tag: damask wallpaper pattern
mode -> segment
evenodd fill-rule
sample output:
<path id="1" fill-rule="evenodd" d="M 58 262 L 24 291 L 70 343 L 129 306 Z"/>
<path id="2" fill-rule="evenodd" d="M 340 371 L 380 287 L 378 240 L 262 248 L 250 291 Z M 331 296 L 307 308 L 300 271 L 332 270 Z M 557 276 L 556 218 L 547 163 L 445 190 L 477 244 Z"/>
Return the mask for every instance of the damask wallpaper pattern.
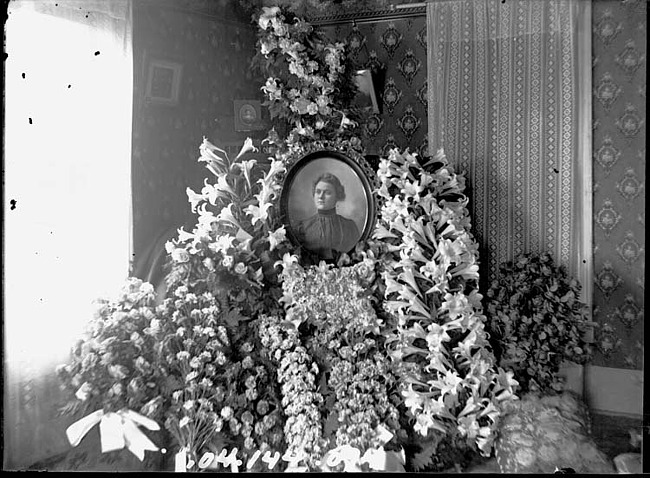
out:
<path id="1" fill-rule="evenodd" d="M 647 3 L 643 0 L 595 0 L 592 7 L 593 90 L 593 142 L 594 280 L 594 319 L 601 325 L 596 334 L 597 353 L 594 365 L 619 368 L 643 369 L 645 225 L 645 157 Z"/>
<path id="2" fill-rule="evenodd" d="M 380 113 L 369 116 L 362 126 L 362 139 L 368 155 L 386 155 L 389 149 L 396 147 L 428 155 L 427 130 L 427 90 L 426 17 L 423 15 L 389 20 L 379 19 L 362 23 L 350 22 L 324 26 L 323 31 L 334 41 L 346 40 L 348 44 L 354 68 L 358 69 L 369 68 L 375 72 L 374 79 L 380 106 Z"/>

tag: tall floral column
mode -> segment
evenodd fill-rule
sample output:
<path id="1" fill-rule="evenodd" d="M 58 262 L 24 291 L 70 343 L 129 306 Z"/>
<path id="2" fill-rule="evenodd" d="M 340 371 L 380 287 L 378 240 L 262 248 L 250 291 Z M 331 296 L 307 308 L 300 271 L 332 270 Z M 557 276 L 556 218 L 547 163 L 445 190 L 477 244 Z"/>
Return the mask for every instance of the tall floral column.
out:
<path id="1" fill-rule="evenodd" d="M 438 458 L 434 437 L 442 435 L 457 448 L 475 449 L 489 457 L 497 431 L 502 402 L 513 399 L 516 383 L 511 374 L 496 368 L 494 357 L 488 346 L 478 285 L 478 247 L 470 232 L 470 219 L 466 208 L 468 200 L 464 193 L 464 178 L 454 172 L 441 151 L 424 166 L 413 153 L 392 150 L 387 158 L 381 160 L 378 173 L 381 183 L 378 193 L 383 202 L 373 237 L 377 242 L 375 246 L 383 271 L 385 308 L 393 321 L 387 347 L 397 368 L 404 403 L 413 421 L 413 430 L 431 444 L 420 452 L 415 466 L 425 468 Z"/>

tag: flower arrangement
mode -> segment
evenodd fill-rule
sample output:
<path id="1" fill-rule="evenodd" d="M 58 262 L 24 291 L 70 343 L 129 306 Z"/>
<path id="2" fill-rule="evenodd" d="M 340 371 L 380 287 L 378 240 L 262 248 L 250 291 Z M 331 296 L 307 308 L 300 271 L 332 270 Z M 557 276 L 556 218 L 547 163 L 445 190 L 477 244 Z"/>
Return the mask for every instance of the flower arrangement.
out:
<path id="1" fill-rule="evenodd" d="M 248 458 L 256 451 L 275 451 L 283 449 L 282 427 L 284 418 L 275 385 L 274 368 L 259 356 L 260 345 L 245 327 L 233 326 L 233 315 L 225 314 L 217 297 L 207 291 L 199 295 L 188 292 L 187 286 L 180 286 L 156 308 L 152 285 L 129 277 L 120 298 L 114 301 L 101 301 L 97 316 L 92 322 L 89 336 L 74 347 L 71 363 L 57 368 L 62 385 L 75 396 L 64 408 L 63 412 L 76 414 L 99 408 L 105 413 L 115 413 L 132 410 L 156 421 L 160 421 L 171 434 L 176 448 L 187 450 L 190 457 L 196 464 L 204 451 L 238 447 L 244 457 Z"/>
<path id="2" fill-rule="evenodd" d="M 455 174 L 441 151 L 427 164 L 421 165 L 416 155 L 394 149 L 380 162 L 378 174 L 381 184 L 378 194 L 382 201 L 374 234 L 376 255 L 382 266 L 384 308 L 393 322 L 387 341 L 387 347 L 396 369 L 405 407 L 413 421 L 412 430 L 423 437 L 447 436 L 449 443 L 477 450 L 486 456 L 490 454 L 497 430 L 501 403 L 514 398 L 517 383 L 510 372 L 495 369 L 495 361 L 487 341 L 478 284 L 477 245 L 469 232 L 470 224 L 462 175 Z M 418 458 L 415 468 L 428 466 L 437 454 L 435 445 Z"/>
<path id="3" fill-rule="evenodd" d="M 244 159 L 248 153 L 256 151 L 251 139 L 247 139 L 240 152 L 234 160 L 229 159 L 227 153 L 204 138 L 200 148 L 200 162 L 206 162 L 206 168 L 216 176 L 216 183 L 211 183 L 206 179 L 200 194 L 187 187 L 187 194 L 193 212 L 198 214 L 197 224 L 190 233 L 180 228 L 178 238 L 167 243 L 166 247 L 171 259 L 171 268 L 167 281 L 169 288 L 186 283 L 194 292 L 217 291 L 226 294 L 231 305 L 249 317 L 265 307 L 272 307 L 274 300 L 280 291 L 273 264 L 288 247 L 285 227 L 281 225 L 276 213 L 282 181 L 286 168 L 284 161 L 271 158 L 270 164 L 259 164 L 256 159 Z"/>
<path id="4" fill-rule="evenodd" d="M 285 174 L 297 158 L 315 149 L 334 149 L 357 159 L 364 148 L 353 134 L 354 121 L 346 107 L 353 90 L 343 44 L 330 44 L 308 24 L 272 6 L 258 16 L 260 58 L 270 75 L 264 89 L 272 116 L 288 123 L 286 138 L 273 129 L 267 138 L 273 157 L 259 163 L 250 138 L 234 160 L 205 138 L 200 146 L 200 159 L 214 176 L 199 192 L 187 188 L 187 197 L 198 221 L 191 231 L 178 230 L 178 237 L 165 245 L 168 254 L 167 297 L 156 306 L 152 286 L 132 278 L 117 302 L 103 302 L 88 337 L 75 348 L 72 363 L 59 369 L 65 387 L 77 396 L 67 410 L 75 413 L 99 406 L 108 411 L 133 410 L 163 423 L 173 438 L 175 449 L 184 450 L 196 465 L 203 453 L 236 448 L 256 472 L 261 453 L 285 454 L 292 470 L 296 458 L 310 471 L 383 469 L 370 458 L 413 448 L 409 464 L 398 460 L 396 470 L 442 469 L 469 450 L 490 454 L 504 403 L 516 399 L 514 374 L 497 367 L 488 343 L 478 280 L 478 248 L 471 234 L 463 178 L 450 168 L 442 152 L 425 165 L 412 153 L 393 150 L 380 163 L 375 192 L 379 199 L 378 218 L 371 240 L 358 245 L 356 251 L 335 264 L 303 265 L 287 239 L 278 205 Z"/>
<path id="5" fill-rule="evenodd" d="M 348 447 L 359 452 L 354 467 L 368 469 L 367 453 L 402 449 L 415 433 L 422 437 L 409 467 L 416 470 L 432 466 L 443 450 L 450 456 L 464 445 L 489 454 L 503 401 L 514 398 L 513 374 L 494 370 L 494 359 L 487 347 L 477 283 L 476 247 L 470 236 L 462 177 L 453 173 L 440 153 L 429 165 L 421 166 L 413 154 L 394 151 L 380 163 L 378 194 L 382 201 L 373 239 L 337 264 L 302 267 L 290 249 L 276 215 L 278 195 L 290 157 L 281 154 L 262 167 L 244 155 L 253 148 L 248 140 L 234 162 L 221 150 L 204 139 L 200 159 L 217 178 L 213 185 L 207 179 L 200 194 L 188 189 L 188 198 L 199 219 L 190 233 L 179 228 L 179 237 L 166 245 L 171 267 L 168 277 L 168 297 L 155 307 L 152 286 L 130 278 L 126 291 L 116 303 L 104 303 L 92 336 L 80 345 L 73 364 L 61 368 L 60 373 L 81 404 L 90 397 L 108 410 L 132 409 L 164 423 L 177 448 L 186 450 L 194 463 L 205 450 L 218 453 L 221 447 L 237 447 L 253 463 L 260 452 L 286 451 L 290 456 L 302 456 L 309 470 L 338 469 L 327 464 L 333 453 Z"/>
<path id="6" fill-rule="evenodd" d="M 287 247 L 285 228 L 279 222 L 275 213 L 282 181 L 286 168 L 282 160 L 271 159 L 268 165 L 259 164 L 256 159 L 246 159 L 246 154 L 256 150 L 248 138 L 237 157 L 231 161 L 223 150 L 204 139 L 200 159 L 217 178 L 213 185 L 206 180 L 200 194 L 188 188 L 187 193 L 193 211 L 198 213 L 197 225 L 190 234 L 180 228 L 178 239 L 169 242 L 166 246 L 171 258 L 171 268 L 167 282 L 169 290 L 182 291 L 182 296 L 175 299 L 164 312 L 174 324 L 180 320 L 190 320 L 189 325 L 180 327 L 185 331 L 202 334 L 198 341 L 185 338 L 171 351 L 193 360 L 211 351 L 211 356 L 197 370 L 188 370 L 186 362 L 180 362 L 180 375 L 185 377 L 185 386 L 176 406 L 179 413 L 166 424 L 179 434 L 181 419 L 189 426 L 198 426 L 201 420 L 195 409 L 197 401 L 187 397 L 186 391 L 198 389 L 211 394 L 207 400 L 212 404 L 205 409 L 210 427 L 228 438 L 230 447 L 238 444 L 246 459 L 257 451 L 281 450 L 284 445 L 282 430 L 284 415 L 275 383 L 276 368 L 262 355 L 255 322 L 260 315 L 280 310 L 278 300 L 282 290 L 273 264 Z M 213 338 L 213 324 L 205 318 L 206 304 L 197 304 L 196 299 L 207 295 L 219 306 L 219 321 L 226 329 Z M 201 450 L 200 444 L 193 443 L 189 446 L 195 453 Z M 205 326 L 209 329 L 209 337 L 205 338 Z M 206 348 L 205 340 L 214 346 Z"/>
<path id="7" fill-rule="evenodd" d="M 78 414 L 100 409 L 106 412 L 118 412 L 123 409 L 131 409 L 154 419 L 161 418 L 163 410 L 160 406 L 169 391 L 164 382 L 164 370 L 158 366 L 158 356 L 155 336 L 144 331 L 156 330 L 160 324 L 155 314 L 154 291 L 152 285 L 135 278 L 129 278 L 115 300 L 99 300 L 94 319 L 89 323 L 86 340 L 80 340 L 73 346 L 70 362 L 56 368 L 62 389 L 68 391 L 73 398 L 63 408 L 63 413 Z"/>
<path id="8" fill-rule="evenodd" d="M 332 43 L 309 23 L 276 7 L 263 7 L 258 19 L 258 53 L 252 63 L 265 74 L 266 81 L 262 89 L 266 98 L 265 105 L 269 107 L 270 115 L 288 144 L 310 142 L 314 140 L 341 137 L 349 138 L 354 136 L 357 124 L 355 112 L 349 108 L 356 91 L 356 86 L 352 77 L 353 72 L 345 53 L 345 44 L 341 42 Z"/>
<path id="9" fill-rule="evenodd" d="M 369 257 L 353 266 L 339 268 L 323 263 L 316 267 L 304 268 L 298 264 L 297 257 L 286 254 L 282 262 L 282 273 L 286 316 L 284 321 L 266 319 L 262 341 L 269 344 L 270 352 L 280 364 L 279 378 L 283 381 L 283 401 L 290 405 L 284 409 L 290 412 L 284 429 L 288 449 L 295 453 L 304 455 L 309 470 L 322 470 L 332 450 L 347 446 L 358 449 L 359 458 L 369 450 L 381 449 L 399 430 L 399 420 L 397 408 L 393 402 L 395 385 L 390 362 L 384 350 L 381 336 L 382 322 L 374 312 L 370 285 L 375 279 L 375 260 Z M 292 421 L 300 426 L 296 428 L 290 425 Z M 355 465 L 362 469 L 360 462 Z"/>
<path id="10" fill-rule="evenodd" d="M 158 335 L 165 359 L 168 380 L 173 384 L 170 403 L 167 407 L 165 426 L 171 433 L 178 447 L 186 450 L 190 459 L 197 463 L 204 452 L 218 452 L 224 447 L 232 449 L 236 446 L 244 458 L 249 458 L 257 451 L 277 451 L 283 449 L 282 430 L 283 415 L 274 378 L 274 370 L 259 354 L 261 347 L 247 327 L 226 322 L 233 317 L 223 313 L 222 305 L 212 293 L 206 292 L 199 295 L 189 292 L 187 286 L 183 285 L 175 289 L 172 297 L 167 298 L 159 308 L 158 315 L 168 326 L 168 333 Z"/>
<path id="11" fill-rule="evenodd" d="M 133 409 L 152 419 L 163 421 L 178 447 L 187 450 L 195 462 L 202 451 L 223 445 L 238 446 L 245 458 L 257 451 L 283 449 L 283 416 L 275 384 L 275 368 L 258 353 L 261 348 L 251 325 L 260 310 L 272 311 L 280 308 L 277 301 L 282 293 L 272 264 L 286 247 L 284 226 L 278 226 L 273 213 L 285 167 L 282 161 L 271 160 L 269 165 L 259 165 L 255 159 L 246 159 L 246 154 L 255 150 L 249 138 L 233 162 L 224 151 L 204 139 L 199 160 L 217 177 L 214 185 L 206 179 L 201 193 L 187 191 L 192 210 L 198 214 L 197 224 L 190 233 L 180 229 L 178 238 L 166 244 L 170 265 L 167 281 L 168 296 L 157 308 L 152 285 L 130 278 L 122 295 L 114 302 L 102 301 L 88 337 L 73 350 L 72 363 L 58 368 L 65 387 L 77 395 L 64 410 L 72 414 L 98 405 L 108 412 Z"/>
<path id="12" fill-rule="evenodd" d="M 501 265 L 499 278 L 493 282 L 487 293 L 487 313 L 490 336 L 501 367 L 512 370 L 523 392 L 555 393 L 562 390 L 562 380 L 558 373 L 563 360 L 584 363 L 591 359 L 591 348 L 584 338 L 585 326 L 592 324 L 585 317 L 586 305 L 579 300 L 580 286 L 576 279 L 569 277 L 565 267 L 555 265 L 551 255 L 545 252 L 540 254 L 524 254 Z"/>
<path id="13" fill-rule="evenodd" d="M 302 345 L 296 329 L 284 326 L 283 321 L 276 317 L 263 316 L 259 322 L 259 334 L 269 357 L 275 362 L 278 368 L 278 380 L 282 388 L 282 404 L 286 417 L 284 436 L 288 453 L 294 456 L 302 457 L 309 466 L 316 467 L 318 461 L 322 455 L 325 444 L 322 435 L 320 408 L 324 398 L 317 390 L 316 377 L 319 370 L 306 349 Z"/>

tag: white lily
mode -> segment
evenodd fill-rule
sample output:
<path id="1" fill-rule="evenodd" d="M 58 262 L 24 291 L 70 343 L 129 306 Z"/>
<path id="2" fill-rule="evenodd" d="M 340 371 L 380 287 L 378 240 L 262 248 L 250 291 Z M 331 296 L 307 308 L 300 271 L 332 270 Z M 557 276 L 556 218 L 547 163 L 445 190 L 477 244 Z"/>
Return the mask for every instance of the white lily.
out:
<path id="1" fill-rule="evenodd" d="M 186 188 L 186 193 L 188 197 L 188 199 L 191 205 L 191 209 L 194 214 L 198 205 L 198 204 L 205 200 L 205 198 L 203 194 L 199 194 L 195 192 L 189 187 Z"/>
<path id="2" fill-rule="evenodd" d="M 257 152 L 258 148 L 255 147 L 251 138 L 247 137 L 240 151 L 235 159 L 235 161 L 245 154 L 252 151 L 253 152 Z"/>

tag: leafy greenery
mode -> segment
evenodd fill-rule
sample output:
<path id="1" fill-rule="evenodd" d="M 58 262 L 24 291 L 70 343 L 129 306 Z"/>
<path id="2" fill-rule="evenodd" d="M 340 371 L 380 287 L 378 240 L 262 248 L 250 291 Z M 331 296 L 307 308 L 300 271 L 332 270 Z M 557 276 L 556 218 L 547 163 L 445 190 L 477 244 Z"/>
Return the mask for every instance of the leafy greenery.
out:
<path id="1" fill-rule="evenodd" d="M 562 390 L 562 382 L 558 374 L 562 361 L 584 363 L 590 360 L 592 352 L 590 346 L 584 339 L 585 326 L 590 324 L 585 317 L 586 305 L 579 300 L 580 286 L 576 279 L 569 277 L 565 267 L 555 265 L 549 253 L 525 254 L 502 265 L 499 278 L 493 282 L 487 293 L 487 314 L 490 339 L 501 367 L 513 371 L 523 393 L 530 391 L 553 392 Z"/>

